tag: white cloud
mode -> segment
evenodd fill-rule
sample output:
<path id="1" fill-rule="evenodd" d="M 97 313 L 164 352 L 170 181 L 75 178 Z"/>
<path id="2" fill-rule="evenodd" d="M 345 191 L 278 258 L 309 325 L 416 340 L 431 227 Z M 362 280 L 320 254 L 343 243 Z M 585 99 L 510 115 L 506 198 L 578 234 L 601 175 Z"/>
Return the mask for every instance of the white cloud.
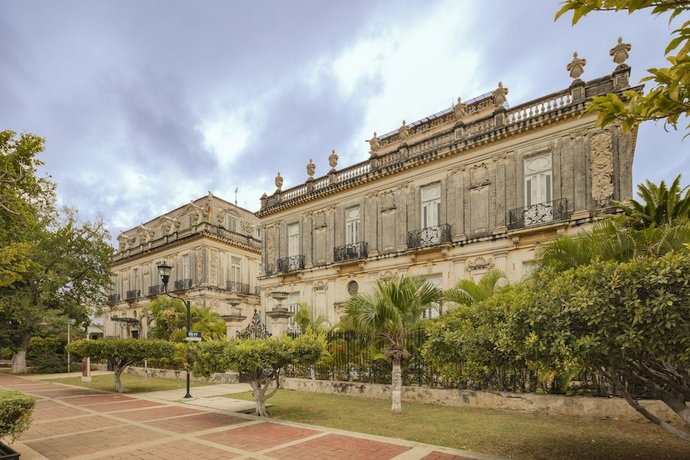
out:
<path id="1" fill-rule="evenodd" d="M 246 110 L 243 110 L 231 113 L 222 112 L 211 118 L 206 120 L 198 127 L 203 137 L 204 147 L 213 153 L 221 167 L 225 167 L 229 165 L 241 155 L 248 144 L 250 140 L 252 132 Z"/>

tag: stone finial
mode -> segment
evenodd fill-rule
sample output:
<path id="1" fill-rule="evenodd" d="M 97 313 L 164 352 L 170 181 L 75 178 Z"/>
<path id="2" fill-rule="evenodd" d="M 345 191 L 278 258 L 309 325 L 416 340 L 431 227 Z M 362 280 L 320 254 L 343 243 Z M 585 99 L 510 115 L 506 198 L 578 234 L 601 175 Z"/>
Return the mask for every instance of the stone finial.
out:
<path id="1" fill-rule="evenodd" d="M 567 69 L 571 78 L 577 81 L 584 72 L 584 67 L 586 64 L 586 59 L 578 57 L 577 52 L 573 52 L 573 60 L 567 65 Z"/>
<path id="2" fill-rule="evenodd" d="M 276 176 L 274 181 L 275 183 L 277 193 L 278 192 L 280 192 L 282 188 L 283 182 L 283 176 L 282 178 L 279 171 Z"/>
<path id="3" fill-rule="evenodd" d="M 498 107 L 503 107 L 503 106 L 507 100 L 506 96 L 509 92 L 508 88 L 504 87 L 501 81 L 498 81 L 498 87 L 492 93 L 494 104 Z"/>
<path id="4" fill-rule="evenodd" d="M 338 159 L 339 158 L 334 149 L 333 149 L 331 154 L 330 154 L 328 158 L 329 164 L 331 171 L 334 171 L 337 165 Z"/>
<path id="5" fill-rule="evenodd" d="M 405 120 L 403 120 L 401 125 L 398 131 L 398 135 L 400 140 L 403 141 L 409 138 L 410 134 L 410 130 L 408 124 L 407 126 Z"/>
<path id="6" fill-rule="evenodd" d="M 375 130 L 371 139 L 366 141 L 370 144 L 370 151 L 373 152 L 377 151 L 380 147 L 380 142 L 376 132 Z"/>
<path id="7" fill-rule="evenodd" d="M 453 107 L 453 112 L 456 120 L 459 120 L 465 116 L 466 112 L 466 106 L 467 105 L 462 102 L 460 97 L 457 98 L 457 102 Z"/>
<path id="8" fill-rule="evenodd" d="M 315 172 L 315 165 L 312 160 L 311 158 L 306 166 L 306 170 L 309 177 L 309 178 L 313 178 L 313 176 Z"/>
<path id="9" fill-rule="evenodd" d="M 629 52 L 631 49 L 631 44 L 623 43 L 622 37 L 618 37 L 617 44 L 611 49 L 609 54 L 613 57 L 613 62 L 619 66 L 623 65 L 629 57 Z"/>

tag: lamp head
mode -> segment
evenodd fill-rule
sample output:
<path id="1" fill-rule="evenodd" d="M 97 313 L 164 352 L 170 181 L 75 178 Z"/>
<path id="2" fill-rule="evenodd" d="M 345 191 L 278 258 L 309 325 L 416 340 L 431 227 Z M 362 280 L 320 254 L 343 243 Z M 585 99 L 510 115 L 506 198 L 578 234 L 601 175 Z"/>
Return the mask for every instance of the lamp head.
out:
<path id="1" fill-rule="evenodd" d="M 169 264 L 168 266 L 165 261 L 163 261 L 157 265 L 159 275 L 163 284 L 167 291 L 167 286 L 172 268 Z"/>

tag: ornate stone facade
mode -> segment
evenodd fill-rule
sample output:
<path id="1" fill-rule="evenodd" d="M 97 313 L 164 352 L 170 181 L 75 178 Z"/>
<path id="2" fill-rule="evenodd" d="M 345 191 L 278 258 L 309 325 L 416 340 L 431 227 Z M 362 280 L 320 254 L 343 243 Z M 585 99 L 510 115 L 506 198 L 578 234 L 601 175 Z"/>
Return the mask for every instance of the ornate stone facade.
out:
<path id="1" fill-rule="evenodd" d="M 463 103 L 460 98 L 451 108 L 380 135 L 368 139 L 370 156 L 366 161 L 338 170 L 333 165 L 327 176 L 314 177 L 310 187 L 303 185 L 262 197 L 262 207 L 257 213 L 264 233 L 263 272 L 260 282 L 262 291 L 282 290 L 290 294 L 288 303 L 302 301 L 312 306 L 315 315 L 322 315 L 335 325 L 351 292 L 372 292 L 375 281 L 405 274 L 422 275 L 442 288 L 449 288 L 462 278 L 478 278 L 490 268 L 502 269 L 513 282 L 532 269 L 537 246 L 561 234 L 575 233 L 609 209 L 611 200 L 624 201 L 632 196 L 632 163 L 636 132 L 626 134 L 615 124 L 603 130 L 595 127 L 595 115 L 584 111 L 589 98 L 612 91 L 641 90 L 627 87 L 630 68 L 619 65 L 613 74 L 585 82 L 580 80 L 550 95 L 509 108 L 506 88 L 500 82 L 497 89 Z M 568 68 L 572 78 L 579 79 L 584 69 L 584 59 L 577 57 Z"/>

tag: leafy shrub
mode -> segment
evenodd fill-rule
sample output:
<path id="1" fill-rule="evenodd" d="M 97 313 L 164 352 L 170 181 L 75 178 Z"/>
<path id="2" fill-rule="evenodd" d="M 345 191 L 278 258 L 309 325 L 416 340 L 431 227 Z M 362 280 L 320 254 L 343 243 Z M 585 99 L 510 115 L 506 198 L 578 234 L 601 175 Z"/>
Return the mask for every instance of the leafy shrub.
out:
<path id="1" fill-rule="evenodd" d="M 11 348 L 9 347 L 0 347 L 0 360 L 10 360 L 12 357 L 13 353 Z"/>
<path id="2" fill-rule="evenodd" d="M 32 337 L 29 346 L 27 353 L 27 357 L 31 364 L 32 371 L 38 373 L 59 373 L 67 371 L 67 357 L 64 345 L 57 339 L 53 337 Z"/>
<path id="3" fill-rule="evenodd" d="M 16 439 L 17 435 L 29 427 L 31 415 L 35 404 L 35 398 L 16 391 L 0 390 L 0 438 L 9 435 L 12 442 Z"/>

